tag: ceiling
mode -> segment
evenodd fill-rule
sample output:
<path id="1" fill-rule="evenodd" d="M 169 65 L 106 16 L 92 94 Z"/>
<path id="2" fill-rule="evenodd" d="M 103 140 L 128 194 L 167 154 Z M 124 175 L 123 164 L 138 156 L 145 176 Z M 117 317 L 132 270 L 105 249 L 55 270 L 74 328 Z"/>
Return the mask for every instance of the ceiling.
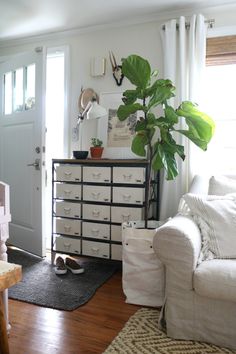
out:
<path id="1" fill-rule="evenodd" d="M 142 16 L 146 17 L 149 15 L 159 15 L 162 13 L 177 11 L 183 9 L 193 9 L 209 7 L 227 4 L 235 4 L 235 0 L 0 0 L 0 11 L 1 15 L 0 28 L 0 40 L 8 40 L 43 34 L 75 29 L 82 29 L 102 25 L 107 25 L 124 21 L 133 21 L 134 18 Z"/>

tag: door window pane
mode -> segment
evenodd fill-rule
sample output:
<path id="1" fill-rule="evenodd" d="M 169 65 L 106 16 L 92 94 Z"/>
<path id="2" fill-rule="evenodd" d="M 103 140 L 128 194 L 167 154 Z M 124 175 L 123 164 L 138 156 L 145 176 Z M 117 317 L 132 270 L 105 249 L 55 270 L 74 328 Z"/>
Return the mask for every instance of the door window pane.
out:
<path id="1" fill-rule="evenodd" d="M 13 113 L 12 112 L 12 72 L 11 72 L 4 74 L 4 113 L 5 115 Z"/>
<path id="2" fill-rule="evenodd" d="M 13 106 L 14 112 L 21 111 L 23 110 L 23 68 L 18 68 L 14 73 L 14 99 Z"/>
<path id="3" fill-rule="evenodd" d="M 26 88 L 25 105 L 25 109 L 28 110 L 34 108 L 35 104 L 35 64 L 33 64 L 26 67 Z"/>

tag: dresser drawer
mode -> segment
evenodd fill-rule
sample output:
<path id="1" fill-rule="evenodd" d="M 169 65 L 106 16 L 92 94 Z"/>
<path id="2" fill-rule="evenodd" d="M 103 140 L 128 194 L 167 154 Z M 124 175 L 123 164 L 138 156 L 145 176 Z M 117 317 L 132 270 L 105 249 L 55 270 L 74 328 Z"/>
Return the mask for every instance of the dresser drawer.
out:
<path id="1" fill-rule="evenodd" d="M 55 206 L 55 210 L 56 216 L 68 217 L 75 218 L 80 218 L 81 216 L 81 207 L 79 203 L 73 203 L 62 201 L 56 201 Z"/>
<path id="2" fill-rule="evenodd" d="M 111 247 L 111 259 L 116 260 L 122 260 L 122 245 L 112 244 Z"/>
<path id="3" fill-rule="evenodd" d="M 59 181 L 81 181 L 81 166 L 74 166 L 68 165 L 64 164 L 66 165 L 60 165 L 56 167 L 56 180 Z"/>
<path id="4" fill-rule="evenodd" d="M 85 166 L 83 169 L 83 181 L 86 182 L 104 183 L 104 182 L 108 183 L 111 182 L 111 168 L 109 167 L 93 167 Z"/>
<path id="5" fill-rule="evenodd" d="M 145 168 L 127 167 L 114 167 L 113 170 L 113 183 L 118 183 L 143 184 L 145 180 Z"/>
<path id="6" fill-rule="evenodd" d="M 110 187 L 102 186 L 89 186 L 85 185 L 83 188 L 83 200 L 87 201 L 106 202 L 110 202 L 111 200 L 111 189 Z"/>
<path id="7" fill-rule="evenodd" d="M 113 203 L 117 203 L 134 204 L 143 204 L 144 200 L 145 191 L 144 188 L 138 188 L 118 187 L 113 187 Z"/>
<path id="8" fill-rule="evenodd" d="M 79 220 L 73 220 L 61 218 L 60 219 L 56 219 L 56 233 L 61 234 L 72 235 L 76 236 L 80 236 L 81 234 L 81 221 Z"/>
<path id="9" fill-rule="evenodd" d="M 80 254 L 81 252 L 81 240 L 79 239 L 74 239 L 67 237 L 60 236 L 56 238 L 56 251 L 60 251 L 62 252 L 69 253 Z"/>
<path id="10" fill-rule="evenodd" d="M 57 183 L 56 186 L 56 198 L 61 199 L 82 200 L 81 199 L 81 185 L 77 185 L 62 183 Z"/>
<path id="11" fill-rule="evenodd" d="M 111 240 L 113 241 L 117 241 L 122 242 L 122 227 L 119 225 L 111 225 Z"/>
<path id="12" fill-rule="evenodd" d="M 82 222 L 82 236 L 85 237 L 95 238 L 100 239 L 104 239 L 109 240 L 110 238 L 110 226 L 106 224 Z"/>
<path id="13" fill-rule="evenodd" d="M 105 258 L 110 258 L 109 244 L 107 243 L 98 242 L 88 241 L 82 240 L 82 254 L 84 255 L 96 257 Z"/>
<path id="14" fill-rule="evenodd" d="M 111 221 L 113 222 L 122 223 L 127 221 L 136 220 L 142 220 L 143 212 L 143 208 L 138 208 L 120 207 L 111 207 Z"/>
<path id="15" fill-rule="evenodd" d="M 97 221 L 95 220 L 104 221 L 110 221 L 110 206 L 99 205 L 89 204 L 83 204 L 83 219 L 87 219 Z"/>

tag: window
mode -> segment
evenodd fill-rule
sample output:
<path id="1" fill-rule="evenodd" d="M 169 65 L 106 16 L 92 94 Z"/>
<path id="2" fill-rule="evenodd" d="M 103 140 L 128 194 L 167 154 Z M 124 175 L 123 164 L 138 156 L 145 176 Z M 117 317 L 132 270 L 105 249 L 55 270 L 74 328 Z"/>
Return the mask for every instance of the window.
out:
<path id="1" fill-rule="evenodd" d="M 207 164 L 212 171 L 220 173 L 231 173 L 236 171 L 235 155 L 236 153 L 236 141 L 235 137 L 236 129 L 236 118 L 235 93 L 236 71 L 236 36 L 228 36 L 226 37 L 210 38 L 207 42 L 207 50 L 205 78 L 204 82 L 203 109 L 206 112 L 215 120 L 216 126 L 215 134 L 208 148 L 207 159 Z"/>
<path id="2" fill-rule="evenodd" d="M 19 112 L 30 109 L 34 108 L 35 102 L 35 64 L 32 64 L 26 67 L 21 67 L 11 72 L 5 73 L 4 78 L 4 109 L 3 113 L 6 115 L 12 114 L 14 112 Z"/>

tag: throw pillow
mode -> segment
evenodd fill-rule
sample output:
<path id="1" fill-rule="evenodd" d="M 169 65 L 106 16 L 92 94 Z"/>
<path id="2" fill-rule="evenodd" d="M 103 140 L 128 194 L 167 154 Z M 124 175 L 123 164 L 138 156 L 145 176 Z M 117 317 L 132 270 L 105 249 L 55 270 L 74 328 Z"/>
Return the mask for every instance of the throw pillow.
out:
<path id="1" fill-rule="evenodd" d="M 229 194 L 225 196 L 199 195 L 189 193 L 183 196 L 183 198 L 187 204 L 190 210 L 190 214 L 194 219 L 200 228 L 202 236 L 202 254 L 201 256 L 202 260 L 217 258 L 236 258 L 236 193 Z"/>
<path id="2" fill-rule="evenodd" d="M 228 193 L 235 193 L 236 191 L 236 176 L 234 180 L 233 176 L 232 178 L 224 176 L 212 176 L 209 181 L 209 185 L 208 194 L 211 195 L 224 195 Z"/>

